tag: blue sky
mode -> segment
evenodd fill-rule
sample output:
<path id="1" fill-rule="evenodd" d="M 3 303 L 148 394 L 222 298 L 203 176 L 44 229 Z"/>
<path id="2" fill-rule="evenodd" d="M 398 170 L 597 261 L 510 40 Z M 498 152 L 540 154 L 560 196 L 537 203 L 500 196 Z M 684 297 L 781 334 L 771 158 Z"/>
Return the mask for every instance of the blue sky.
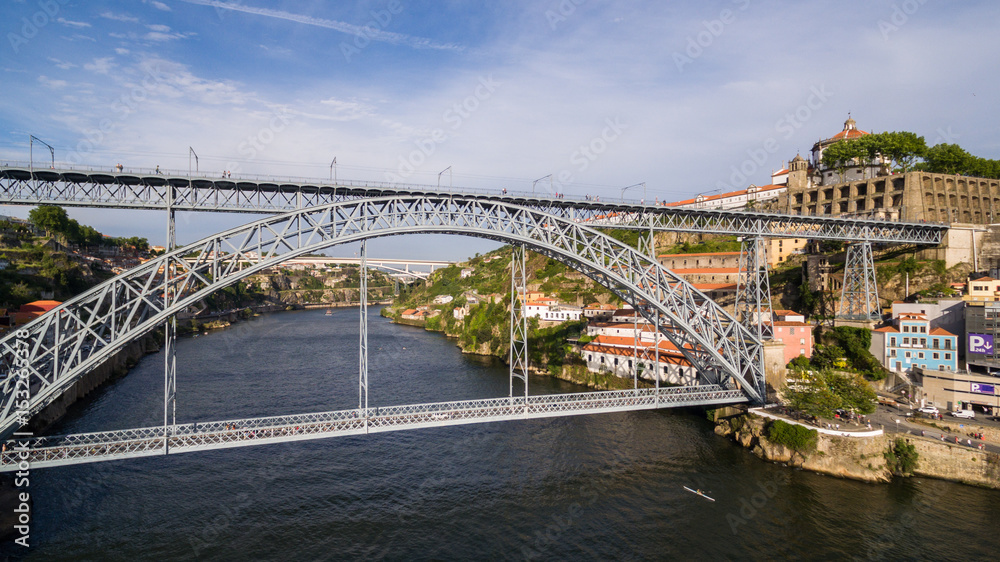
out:
<path id="1" fill-rule="evenodd" d="M 336 156 L 338 178 L 435 184 L 441 171 L 451 165 L 454 185 L 529 191 L 533 180 L 555 173 L 557 192 L 615 197 L 624 186 L 646 182 L 648 199 L 677 200 L 703 193 L 769 183 L 771 171 L 840 129 L 849 112 L 868 131 L 911 130 L 929 142 L 956 142 L 980 157 L 1000 158 L 997 57 L 1000 8 L 995 2 L 876 1 L 831 3 L 742 0 L 707 2 L 604 2 L 593 0 L 474 2 L 289 2 L 16 0 L 5 2 L 0 49 L 0 159 L 26 160 L 29 133 L 53 145 L 60 162 L 187 170 L 189 145 L 198 153 L 202 171 L 326 177 Z M 372 244 L 372 255 L 458 259 L 495 246 L 491 243 L 442 237 L 391 238 Z M 139 234 L 161 243 L 163 218 L 155 213 L 70 210 L 70 215 L 109 234 Z M 178 239 L 184 243 L 255 217 L 185 213 L 179 220 Z M 26 216 L 26 208 L 3 207 L 0 213 Z M 331 252 L 350 256 L 352 248 Z"/>

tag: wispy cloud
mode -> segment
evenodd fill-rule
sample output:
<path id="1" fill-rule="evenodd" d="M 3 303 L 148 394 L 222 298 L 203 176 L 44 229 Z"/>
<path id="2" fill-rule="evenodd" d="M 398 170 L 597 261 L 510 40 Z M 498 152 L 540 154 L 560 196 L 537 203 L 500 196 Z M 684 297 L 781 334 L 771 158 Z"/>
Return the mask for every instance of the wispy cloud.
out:
<path id="1" fill-rule="evenodd" d="M 173 10 L 169 6 L 161 2 L 154 0 L 144 0 L 144 3 L 151 5 L 156 8 L 160 10 L 169 12 Z"/>
<path id="2" fill-rule="evenodd" d="M 64 88 L 68 84 L 65 80 L 51 79 L 44 75 L 39 75 L 38 81 L 45 86 L 54 89 Z"/>
<path id="3" fill-rule="evenodd" d="M 66 26 L 76 28 L 87 28 L 91 27 L 91 24 L 86 22 L 81 22 L 69 20 L 60 17 L 56 21 Z"/>
<path id="4" fill-rule="evenodd" d="M 284 20 L 329 29 L 356 36 L 361 36 L 373 40 L 398 45 L 403 45 L 418 49 L 432 49 L 461 51 L 464 47 L 451 43 L 441 43 L 430 39 L 361 26 L 334 20 L 330 20 L 265 8 L 261 8 L 212 0 L 182 0 L 188 3 L 206 6 Z"/>
<path id="5" fill-rule="evenodd" d="M 118 14 L 111 12 L 105 12 L 101 14 L 100 13 L 100 17 L 111 20 L 124 22 L 135 23 L 139 22 L 139 19 L 137 17 L 131 16 L 124 14 Z"/>
<path id="6" fill-rule="evenodd" d="M 62 70 L 66 70 L 77 67 L 78 65 L 65 61 L 60 60 L 55 58 L 49 57 L 48 60 L 54 63 L 56 67 Z"/>
<path id="7" fill-rule="evenodd" d="M 84 64 L 84 69 L 99 74 L 106 75 L 110 73 L 111 69 L 117 65 L 111 61 L 114 59 L 111 57 L 104 57 L 102 58 L 96 58 L 90 63 Z"/>

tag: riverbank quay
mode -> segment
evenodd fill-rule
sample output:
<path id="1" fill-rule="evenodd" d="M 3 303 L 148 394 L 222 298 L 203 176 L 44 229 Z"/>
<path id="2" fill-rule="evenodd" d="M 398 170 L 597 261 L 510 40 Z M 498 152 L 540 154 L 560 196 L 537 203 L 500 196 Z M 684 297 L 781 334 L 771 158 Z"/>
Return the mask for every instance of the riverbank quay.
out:
<path id="1" fill-rule="evenodd" d="M 920 476 L 1000 490 L 1000 450 L 995 446 L 973 442 L 945 432 L 932 432 L 909 426 L 880 428 L 869 430 L 864 426 L 835 429 L 829 429 L 795 419 L 774 409 L 744 408 L 731 408 L 726 412 L 715 416 L 715 433 L 731 439 L 763 460 L 822 474 L 872 483 L 887 483 L 894 477 L 886 456 L 899 440 L 913 446 L 917 454 L 917 461 L 912 476 Z M 797 449 L 780 442 L 773 426 L 778 422 L 800 427 L 815 433 L 814 445 Z"/>

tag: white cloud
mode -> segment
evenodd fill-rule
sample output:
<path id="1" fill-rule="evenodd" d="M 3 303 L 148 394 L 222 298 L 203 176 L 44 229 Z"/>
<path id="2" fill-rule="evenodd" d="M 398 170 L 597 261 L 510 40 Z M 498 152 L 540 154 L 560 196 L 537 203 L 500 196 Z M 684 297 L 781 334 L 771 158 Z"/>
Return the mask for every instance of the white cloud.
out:
<path id="1" fill-rule="evenodd" d="M 111 20 L 124 22 L 135 23 L 139 22 L 139 18 L 123 14 L 118 14 L 111 12 L 105 12 L 100 15 L 100 17 Z"/>
<path id="2" fill-rule="evenodd" d="M 169 12 L 173 10 L 167 5 L 161 2 L 154 0 L 149 1 L 145 0 L 143 2 L 151 5 L 160 10 Z"/>
<path id="3" fill-rule="evenodd" d="M 101 58 L 96 58 L 90 63 L 85 64 L 83 69 L 100 74 L 105 75 L 109 74 L 112 69 L 117 66 L 113 61 L 113 57 L 105 57 Z"/>
<path id="4" fill-rule="evenodd" d="M 169 26 L 158 24 L 152 24 L 147 26 L 147 28 L 155 32 L 168 33 L 172 30 Z"/>
<path id="5" fill-rule="evenodd" d="M 64 19 L 60 17 L 56 21 L 66 26 L 74 28 L 87 28 L 92 27 L 90 23 L 74 21 Z"/>
<path id="6" fill-rule="evenodd" d="M 338 121 L 347 121 L 359 119 L 374 115 L 374 107 L 370 105 L 353 101 L 346 101 L 333 98 L 322 100 L 320 102 L 328 112 L 323 114 L 310 116 L 317 118 Z"/>
<path id="7" fill-rule="evenodd" d="M 54 63 L 56 67 L 62 70 L 66 70 L 77 67 L 78 65 L 68 62 L 60 60 L 55 58 L 49 57 L 48 60 Z"/>
<path id="8" fill-rule="evenodd" d="M 62 88 L 68 85 L 68 84 L 65 80 L 51 79 L 43 75 L 39 75 L 38 81 L 45 86 L 49 88 L 56 89 Z"/>
<path id="9" fill-rule="evenodd" d="M 184 33 L 166 33 L 153 31 L 145 34 L 142 38 L 149 41 L 160 42 L 170 41 L 178 39 L 182 39 L 186 37 Z"/>
<path id="10" fill-rule="evenodd" d="M 118 55 L 128 55 L 130 52 L 130 50 L 125 48 L 116 48 L 115 51 Z"/>
<path id="11" fill-rule="evenodd" d="M 212 7 L 219 9 L 235 11 L 330 29 L 344 33 L 377 41 L 408 46 L 416 49 L 463 50 L 462 46 L 452 43 L 443 43 L 425 38 L 387 31 L 369 26 L 360 26 L 340 21 L 330 20 L 265 8 L 260 8 L 213 0 L 182 0 L 188 3 Z"/>

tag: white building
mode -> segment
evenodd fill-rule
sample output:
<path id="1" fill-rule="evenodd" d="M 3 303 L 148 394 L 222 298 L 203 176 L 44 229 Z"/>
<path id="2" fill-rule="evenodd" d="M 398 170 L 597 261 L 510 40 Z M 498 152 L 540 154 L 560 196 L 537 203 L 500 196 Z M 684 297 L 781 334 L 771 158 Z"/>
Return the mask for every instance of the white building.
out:
<path id="1" fill-rule="evenodd" d="M 652 342 L 641 343 L 636 349 L 634 339 L 610 336 L 600 336 L 583 346 L 582 353 L 589 370 L 593 372 L 613 374 L 623 378 L 632 378 L 634 373 L 640 378 L 651 381 L 659 379 L 661 383 L 684 385 L 698 385 L 697 372 L 676 348 L 665 340 L 661 340 L 659 350 L 655 349 Z"/>

